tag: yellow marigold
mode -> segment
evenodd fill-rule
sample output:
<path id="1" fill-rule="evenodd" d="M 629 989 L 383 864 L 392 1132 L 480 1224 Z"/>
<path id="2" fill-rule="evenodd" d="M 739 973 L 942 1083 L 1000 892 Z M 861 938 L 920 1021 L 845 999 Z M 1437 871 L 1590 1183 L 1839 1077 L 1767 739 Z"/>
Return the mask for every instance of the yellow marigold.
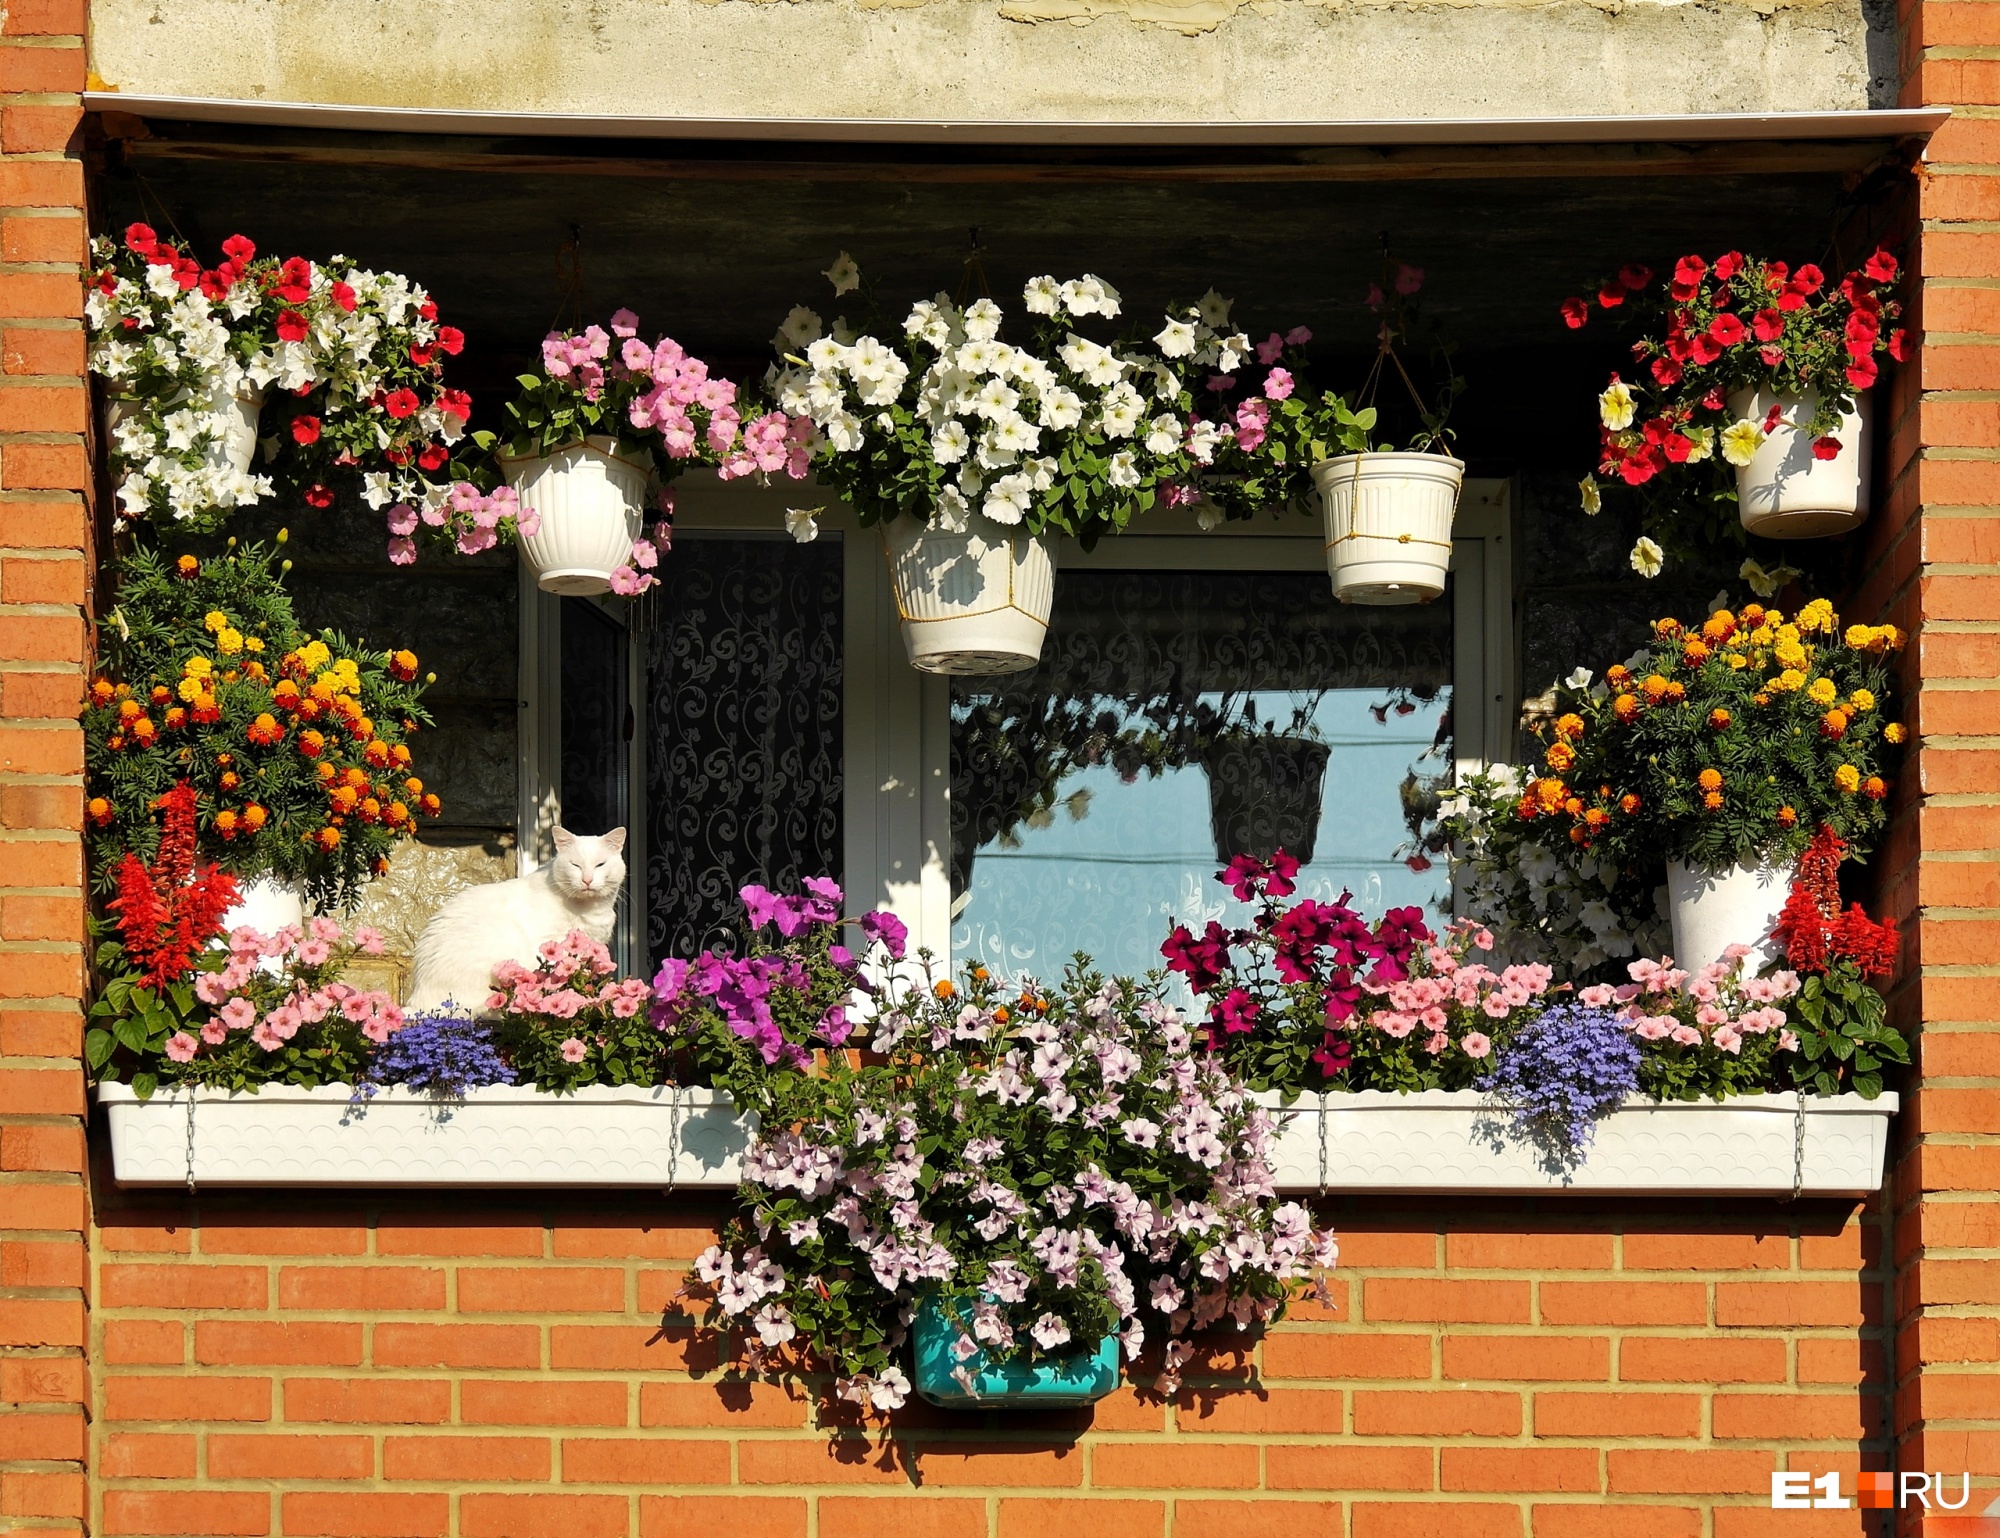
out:
<path id="1" fill-rule="evenodd" d="M 1906 728 L 1900 723 L 1893 722 L 1886 725 L 1883 730 L 1883 735 L 1886 741 L 1893 745 L 1899 745 L 1905 741 L 1907 734 Z"/>
<path id="2" fill-rule="evenodd" d="M 1740 670 L 1747 665 L 1748 659 L 1741 653 L 1732 651 L 1726 654 L 1726 659 L 1729 667 L 1733 670 Z"/>
<path id="3" fill-rule="evenodd" d="M 1773 656 L 1783 666 L 1789 668 L 1804 668 L 1808 659 L 1808 652 L 1798 640 L 1788 640 L 1780 636 L 1773 649 Z"/>
<path id="4" fill-rule="evenodd" d="M 1678 702 L 1685 698 L 1686 688 L 1679 680 L 1673 680 L 1668 683 L 1666 691 L 1666 698 L 1671 701 Z"/>
<path id="5" fill-rule="evenodd" d="M 324 643 L 318 640 L 313 640 L 300 649 L 296 655 L 300 663 L 309 670 L 322 668 L 330 661 L 331 653 Z"/>
<path id="6" fill-rule="evenodd" d="M 1841 764 L 1834 770 L 1834 782 L 1837 788 L 1844 793 L 1853 793 L 1859 787 L 1861 776 L 1858 769 L 1853 764 Z"/>
<path id="7" fill-rule="evenodd" d="M 233 655 L 243 651 L 244 639 L 240 632 L 232 628 L 225 628 L 216 636 L 216 646 L 219 651 L 227 655 Z"/>
<path id="8" fill-rule="evenodd" d="M 1794 692 L 1806 687 L 1806 675 L 1795 669 L 1787 669 L 1779 675 L 1768 681 L 1767 688 L 1772 692 Z"/>
<path id="9" fill-rule="evenodd" d="M 205 615 L 204 622 L 205 628 L 212 633 L 217 633 L 230 626 L 228 616 L 221 611 L 210 611 Z"/>
<path id="10" fill-rule="evenodd" d="M 1781 610 L 1775 609 L 1770 609 L 1763 614 L 1763 624 L 1774 629 L 1784 625 L 1784 616 Z"/>
<path id="11" fill-rule="evenodd" d="M 1723 777 L 1719 771 L 1711 767 L 1703 769 L 1698 775 L 1697 782 L 1701 789 L 1705 791 L 1717 791 L 1723 783 Z"/>
<path id="12" fill-rule="evenodd" d="M 1854 712 L 1862 713 L 1873 709 L 1877 702 L 1872 692 L 1864 688 L 1858 688 L 1849 696 L 1849 704 Z"/>
<path id="13" fill-rule="evenodd" d="M 1831 678 L 1821 677 L 1813 680 L 1807 690 L 1808 697 L 1815 703 L 1825 707 L 1831 705 L 1837 697 L 1837 689 Z"/>
<path id="14" fill-rule="evenodd" d="M 1566 771 L 1573 767 L 1576 757 L 1575 750 L 1565 741 L 1556 741 L 1547 749 L 1546 760 L 1550 768 L 1559 771 Z"/>
<path id="15" fill-rule="evenodd" d="M 196 655 L 188 658 L 183 666 L 183 675 L 194 676 L 207 676 L 213 672 L 213 664 L 207 657 Z"/>
<path id="16" fill-rule="evenodd" d="M 191 675 L 183 678 L 178 686 L 177 692 L 180 698 L 190 703 L 197 703 L 203 699 L 206 693 L 202 678 Z"/>
<path id="17" fill-rule="evenodd" d="M 264 649 L 265 644 L 262 639 L 253 635 L 244 637 L 244 646 L 247 651 L 253 653 L 261 653 Z"/>
<path id="18" fill-rule="evenodd" d="M 1814 600 L 1806 605 L 1796 617 L 1797 629 L 1806 634 L 1822 633 L 1831 634 L 1837 629 L 1838 621 L 1830 602 L 1824 598 Z"/>
<path id="19" fill-rule="evenodd" d="M 1581 717 L 1573 713 L 1565 713 L 1555 721 L 1554 730 L 1559 738 L 1568 741 L 1578 740 L 1585 732 L 1585 723 Z"/>

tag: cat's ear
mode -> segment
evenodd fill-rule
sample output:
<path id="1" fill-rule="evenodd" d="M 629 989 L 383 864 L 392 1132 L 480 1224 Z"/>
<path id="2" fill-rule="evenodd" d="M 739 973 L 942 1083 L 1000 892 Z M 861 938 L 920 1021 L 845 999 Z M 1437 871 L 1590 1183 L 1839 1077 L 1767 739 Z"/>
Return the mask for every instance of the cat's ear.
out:
<path id="1" fill-rule="evenodd" d="M 555 849 L 560 853 L 568 851 L 575 841 L 576 836 L 558 823 L 553 830 L 553 840 Z"/>
<path id="2" fill-rule="evenodd" d="M 627 832 L 625 827 L 621 826 L 611 830 L 602 836 L 602 842 L 615 851 L 622 853 L 625 847 Z"/>

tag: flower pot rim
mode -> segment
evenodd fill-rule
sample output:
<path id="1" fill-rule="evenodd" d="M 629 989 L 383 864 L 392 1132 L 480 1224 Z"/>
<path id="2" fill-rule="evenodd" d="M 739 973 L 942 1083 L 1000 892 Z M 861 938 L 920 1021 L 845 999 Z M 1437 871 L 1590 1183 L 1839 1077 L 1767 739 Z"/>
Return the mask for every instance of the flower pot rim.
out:
<path id="1" fill-rule="evenodd" d="M 1415 461 L 1430 465 L 1443 464 L 1453 466 L 1462 473 L 1466 467 L 1465 462 L 1442 450 L 1365 450 L 1319 459 L 1312 464 L 1309 473 L 1317 474 L 1322 468 L 1358 463 Z"/>
<path id="2" fill-rule="evenodd" d="M 526 465 L 549 461 L 559 455 L 583 448 L 650 474 L 657 467 L 652 451 L 642 445 L 628 446 L 625 441 L 603 434 L 593 434 L 576 439 L 539 453 L 517 455 L 500 452 L 495 454 L 495 461 L 503 466 Z"/>

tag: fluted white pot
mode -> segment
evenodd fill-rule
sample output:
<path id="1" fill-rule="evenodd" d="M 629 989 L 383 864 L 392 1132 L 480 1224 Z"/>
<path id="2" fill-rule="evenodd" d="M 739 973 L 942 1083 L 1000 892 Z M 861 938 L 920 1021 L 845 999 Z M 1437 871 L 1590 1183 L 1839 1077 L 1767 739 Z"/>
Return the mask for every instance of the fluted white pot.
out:
<path id="1" fill-rule="evenodd" d="M 1323 502 L 1328 570 L 1336 597 L 1340 602 L 1385 605 L 1427 602 L 1443 593 L 1449 569 L 1453 523 L 1464 476 L 1464 463 L 1444 455 L 1415 452 L 1370 452 L 1342 456 L 1316 464 L 1311 473 Z"/>
<path id="2" fill-rule="evenodd" d="M 609 437 L 594 436 L 545 456 L 500 459 L 502 469 L 525 511 L 532 511 L 541 522 L 536 534 L 519 539 L 522 562 L 544 591 L 567 596 L 586 596 L 609 591 L 611 572 L 630 563 L 632 548 L 641 531 L 647 485 L 653 468 L 650 454 L 622 446 Z"/>
<path id="3" fill-rule="evenodd" d="M 246 925 L 270 936 L 288 925 L 303 925 L 305 915 L 303 899 L 298 888 L 268 874 L 240 884 L 240 900 L 227 911 L 222 921 L 224 935 Z"/>
<path id="4" fill-rule="evenodd" d="M 1872 407 L 1868 395 L 1861 394 L 1834 433 L 1841 447 L 1834 459 L 1817 460 L 1812 453 L 1813 435 L 1803 430 L 1819 406 L 1818 391 L 1790 397 L 1762 390 L 1737 392 L 1729 397 L 1729 408 L 1740 419 L 1751 419 L 1761 426 L 1775 403 L 1782 409 L 1780 419 L 1748 464 L 1736 468 L 1740 518 L 1746 531 L 1774 540 L 1836 536 L 1860 525 L 1869 514 L 1869 468 L 1872 439 Z"/>
<path id="5" fill-rule="evenodd" d="M 1005 527 L 977 514 L 970 516 L 963 532 L 952 533 L 902 516 L 880 526 L 909 661 L 918 670 L 937 674 L 990 675 L 1025 671 L 1038 663 L 1053 603 L 1054 560 L 1048 541 L 1017 527 Z"/>
<path id="6" fill-rule="evenodd" d="M 1668 865 L 1669 907 L 1675 965 L 1693 972 L 1718 959 L 1727 946 L 1738 943 L 1753 947 L 1753 954 L 1744 964 L 1752 971 L 1777 958 L 1780 949 L 1771 934 L 1789 893 L 1794 868 L 1791 862 L 1740 864 L 1718 872 L 1672 860 Z"/>

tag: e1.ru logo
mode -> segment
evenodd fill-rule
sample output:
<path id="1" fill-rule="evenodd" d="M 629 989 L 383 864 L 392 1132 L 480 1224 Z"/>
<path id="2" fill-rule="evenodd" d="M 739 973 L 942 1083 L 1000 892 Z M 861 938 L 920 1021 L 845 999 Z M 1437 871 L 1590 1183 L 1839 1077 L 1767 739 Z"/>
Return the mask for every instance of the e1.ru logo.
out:
<path id="1" fill-rule="evenodd" d="M 1909 1507 L 1914 1501 L 1925 1509 L 1963 1510 L 1971 1496 L 1969 1473 L 1960 1473 L 1961 1488 L 1957 1501 L 1946 1500 L 1947 1475 L 1920 1471 L 1862 1472 L 1856 1475 L 1855 1500 L 1843 1497 L 1838 1471 L 1815 1476 L 1805 1471 L 1772 1473 L 1771 1480 L 1771 1507 L 1781 1509 L 1889 1509 Z"/>

